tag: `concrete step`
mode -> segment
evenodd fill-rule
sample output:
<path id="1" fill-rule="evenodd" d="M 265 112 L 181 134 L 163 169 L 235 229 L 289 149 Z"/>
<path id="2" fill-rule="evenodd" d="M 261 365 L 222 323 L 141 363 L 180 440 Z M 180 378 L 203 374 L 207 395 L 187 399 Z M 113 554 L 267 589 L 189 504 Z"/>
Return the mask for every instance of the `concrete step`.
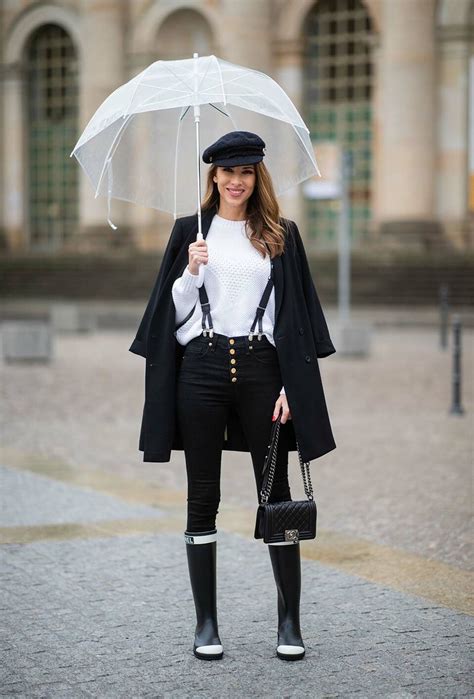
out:
<path id="1" fill-rule="evenodd" d="M 50 297 L 68 299 L 140 300 L 148 297 L 161 262 L 159 257 L 152 255 L 112 255 L 106 256 L 78 255 L 74 256 L 9 256 L 0 258 L 0 297 L 5 298 L 27 298 Z M 474 304 L 474 255 L 453 253 L 440 254 L 414 253 L 393 255 L 354 255 L 351 262 L 351 296 L 353 305 L 368 304 L 396 305 L 400 304 L 431 305 L 438 303 L 440 285 L 448 285 L 450 302 L 467 306 Z M 335 304 L 337 300 L 338 262 L 334 254 L 320 254 L 309 257 L 314 281 L 322 302 Z"/>

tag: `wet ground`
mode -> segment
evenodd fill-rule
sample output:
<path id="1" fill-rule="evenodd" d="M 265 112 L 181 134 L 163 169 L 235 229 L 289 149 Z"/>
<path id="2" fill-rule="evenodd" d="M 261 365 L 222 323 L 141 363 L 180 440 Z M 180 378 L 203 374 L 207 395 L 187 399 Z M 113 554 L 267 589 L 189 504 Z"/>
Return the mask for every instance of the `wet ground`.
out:
<path id="1" fill-rule="evenodd" d="M 170 463 L 144 463 L 137 448 L 144 388 L 144 360 L 128 352 L 134 330 L 113 330 L 55 336 L 54 361 L 49 365 L 1 365 L 2 421 L 0 541 L 2 558 L 3 675 L 0 694 L 32 697 L 229 696 L 281 696 L 459 697 L 472 695 L 469 659 L 472 618 L 471 478 L 474 420 L 474 330 L 466 327 L 463 339 L 463 416 L 450 416 L 452 352 L 440 349 L 434 309 L 410 317 L 409 312 L 374 309 L 376 324 L 370 357 L 362 360 L 335 355 L 319 361 L 337 449 L 311 464 L 318 509 L 318 537 L 301 545 L 303 560 L 302 628 L 308 654 L 303 662 L 287 663 L 276 658 L 276 593 L 266 546 L 253 538 L 256 496 L 249 454 L 224 452 L 222 474 L 222 499 L 218 520 L 219 616 L 225 655 L 221 662 L 203 663 L 192 655 L 194 611 L 185 562 L 184 540 L 186 485 L 183 452 L 173 452 Z M 296 453 L 290 455 L 293 498 L 303 496 Z"/>

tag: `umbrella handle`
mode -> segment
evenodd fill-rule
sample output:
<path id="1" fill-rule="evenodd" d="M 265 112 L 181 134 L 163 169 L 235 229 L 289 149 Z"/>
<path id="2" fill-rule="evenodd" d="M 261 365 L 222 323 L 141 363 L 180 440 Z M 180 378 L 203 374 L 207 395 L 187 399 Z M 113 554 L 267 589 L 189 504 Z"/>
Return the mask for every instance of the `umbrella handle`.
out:
<path id="1" fill-rule="evenodd" d="M 199 288 L 201 287 L 204 281 L 204 275 L 205 271 L 204 268 L 204 264 L 200 264 L 199 267 L 198 278 L 196 286 Z M 196 241 L 197 240 L 203 240 L 203 236 L 202 233 L 197 233 Z"/>

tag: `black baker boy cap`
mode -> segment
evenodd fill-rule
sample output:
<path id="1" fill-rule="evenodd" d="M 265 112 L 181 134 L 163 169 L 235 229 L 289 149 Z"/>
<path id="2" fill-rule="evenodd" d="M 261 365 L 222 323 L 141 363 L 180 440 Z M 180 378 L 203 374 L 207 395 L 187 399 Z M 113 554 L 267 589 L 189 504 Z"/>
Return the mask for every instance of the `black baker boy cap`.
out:
<path id="1" fill-rule="evenodd" d="M 223 166 L 228 166 L 254 164 L 263 160 L 264 154 L 265 143 L 257 134 L 246 131 L 234 131 L 226 134 L 205 149 L 202 156 L 203 162 Z"/>

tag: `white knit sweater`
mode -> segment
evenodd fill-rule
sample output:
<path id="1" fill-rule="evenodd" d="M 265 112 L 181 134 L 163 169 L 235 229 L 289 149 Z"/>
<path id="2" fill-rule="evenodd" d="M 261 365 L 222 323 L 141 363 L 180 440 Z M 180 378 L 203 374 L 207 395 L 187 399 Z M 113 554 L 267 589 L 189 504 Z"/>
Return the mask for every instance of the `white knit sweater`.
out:
<path id="1" fill-rule="evenodd" d="M 245 230 L 245 221 L 235 221 L 223 218 L 216 214 L 213 218 L 206 239 L 208 250 L 208 262 L 204 267 L 204 281 L 210 304 L 210 310 L 214 331 L 231 337 L 235 336 L 248 335 L 259 303 L 271 271 L 270 257 L 266 255 L 264 259 L 249 240 Z M 202 311 L 199 299 L 198 275 L 192 275 L 187 266 L 181 277 L 175 280 L 171 291 L 176 311 L 176 323 L 181 322 L 196 304 L 193 315 L 174 334 L 181 346 L 202 333 Z M 275 292 L 273 287 L 262 321 L 262 330 L 270 342 L 275 345 L 273 335 L 275 311 Z M 254 332 L 258 332 L 258 321 Z M 285 392 L 283 387 L 280 393 Z"/>

